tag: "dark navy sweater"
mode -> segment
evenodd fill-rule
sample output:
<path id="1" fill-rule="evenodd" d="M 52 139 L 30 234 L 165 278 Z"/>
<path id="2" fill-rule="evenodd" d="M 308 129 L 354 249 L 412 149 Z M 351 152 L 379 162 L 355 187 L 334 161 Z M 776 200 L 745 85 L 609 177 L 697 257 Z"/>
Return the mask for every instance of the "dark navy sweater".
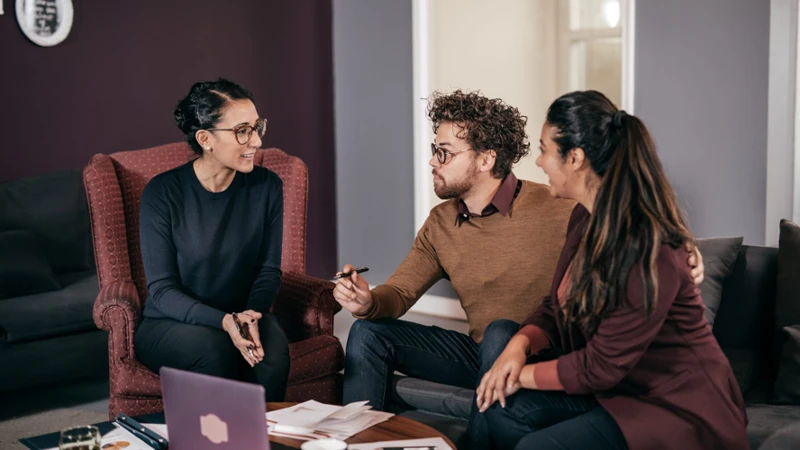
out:
<path id="1" fill-rule="evenodd" d="M 140 240 L 148 292 L 143 314 L 146 318 L 170 318 L 182 322 L 221 328 L 224 314 L 251 309 L 266 314 L 272 305 L 280 285 L 283 218 L 283 181 L 273 172 L 257 165 L 251 173 L 236 173 L 230 186 L 221 193 L 208 192 L 199 182 L 190 162 L 153 178 L 145 187 L 142 196 L 140 214 Z"/>

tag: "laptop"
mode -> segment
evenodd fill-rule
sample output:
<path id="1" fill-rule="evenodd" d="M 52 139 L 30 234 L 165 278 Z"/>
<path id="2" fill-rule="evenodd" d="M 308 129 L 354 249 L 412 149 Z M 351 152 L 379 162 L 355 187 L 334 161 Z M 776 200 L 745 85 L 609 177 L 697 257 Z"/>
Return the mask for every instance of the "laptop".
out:
<path id="1" fill-rule="evenodd" d="M 237 381 L 165 367 L 160 370 L 165 418 L 168 432 L 169 447 L 173 450 L 213 450 L 236 449 L 270 450 L 266 419 L 265 391 L 261 385 Z"/>

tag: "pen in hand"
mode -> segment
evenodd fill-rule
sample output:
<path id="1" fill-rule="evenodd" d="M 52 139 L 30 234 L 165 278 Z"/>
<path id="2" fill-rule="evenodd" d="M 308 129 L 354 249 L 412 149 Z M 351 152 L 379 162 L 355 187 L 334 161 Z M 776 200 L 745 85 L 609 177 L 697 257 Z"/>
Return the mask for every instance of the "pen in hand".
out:
<path id="1" fill-rule="evenodd" d="M 252 338 L 249 332 L 248 326 L 246 323 L 243 328 L 239 322 L 238 318 L 237 318 L 235 312 L 233 315 L 234 320 L 234 324 L 235 324 L 240 335 L 244 339 L 245 339 L 251 342 Z M 251 357 L 255 358 L 252 345 L 247 345 L 248 352 Z"/>
<path id="2" fill-rule="evenodd" d="M 333 279 L 336 280 L 344 278 L 346 278 L 352 275 L 352 272 L 343 272 L 345 273 L 340 273 L 334 276 Z M 369 268 L 364 266 L 365 267 L 360 267 L 355 269 L 354 272 L 359 274 L 365 272 L 369 270 Z"/>

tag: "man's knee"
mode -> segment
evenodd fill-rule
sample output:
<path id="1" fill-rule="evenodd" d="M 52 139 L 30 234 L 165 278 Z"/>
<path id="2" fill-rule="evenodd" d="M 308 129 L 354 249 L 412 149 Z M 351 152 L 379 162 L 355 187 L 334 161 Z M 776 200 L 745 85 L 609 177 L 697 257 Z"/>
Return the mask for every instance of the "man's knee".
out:
<path id="1" fill-rule="evenodd" d="M 501 319 L 495 321 L 488 325 L 484 332 L 484 336 L 480 349 L 482 364 L 493 363 L 502 352 L 510 340 L 519 330 L 519 324 L 513 321 L 505 319 Z"/>
<path id="2" fill-rule="evenodd" d="M 347 359 L 363 360 L 379 351 L 385 347 L 381 338 L 380 340 L 380 332 L 384 325 L 383 321 L 377 321 L 357 320 L 351 327 L 348 336 L 346 354 Z"/>

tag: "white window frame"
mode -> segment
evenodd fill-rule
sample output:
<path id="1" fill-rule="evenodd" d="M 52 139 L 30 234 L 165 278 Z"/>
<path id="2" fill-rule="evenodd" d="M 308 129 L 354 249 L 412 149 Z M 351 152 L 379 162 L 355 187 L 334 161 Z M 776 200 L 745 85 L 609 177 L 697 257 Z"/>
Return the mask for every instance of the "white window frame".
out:
<path id="1" fill-rule="evenodd" d="M 793 190 L 792 198 L 793 197 L 791 217 L 795 223 L 800 223 L 800 32 L 797 31 L 800 29 L 800 6 L 796 9 L 798 13 L 795 32 L 797 36 L 797 50 L 795 56 L 795 93 L 794 130 L 794 159 Z"/>
<path id="2" fill-rule="evenodd" d="M 559 69 L 558 79 L 560 80 L 559 91 L 564 92 L 571 90 L 570 84 L 571 68 L 570 60 L 571 46 L 574 42 L 617 37 L 621 38 L 622 46 L 622 95 L 620 107 L 633 115 L 634 60 L 635 12 L 635 0 L 620 0 L 620 20 L 616 28 L 597 28 L 573 30 L 570 26 L 570 0 L 560 0 L 558 9 Z"/>

